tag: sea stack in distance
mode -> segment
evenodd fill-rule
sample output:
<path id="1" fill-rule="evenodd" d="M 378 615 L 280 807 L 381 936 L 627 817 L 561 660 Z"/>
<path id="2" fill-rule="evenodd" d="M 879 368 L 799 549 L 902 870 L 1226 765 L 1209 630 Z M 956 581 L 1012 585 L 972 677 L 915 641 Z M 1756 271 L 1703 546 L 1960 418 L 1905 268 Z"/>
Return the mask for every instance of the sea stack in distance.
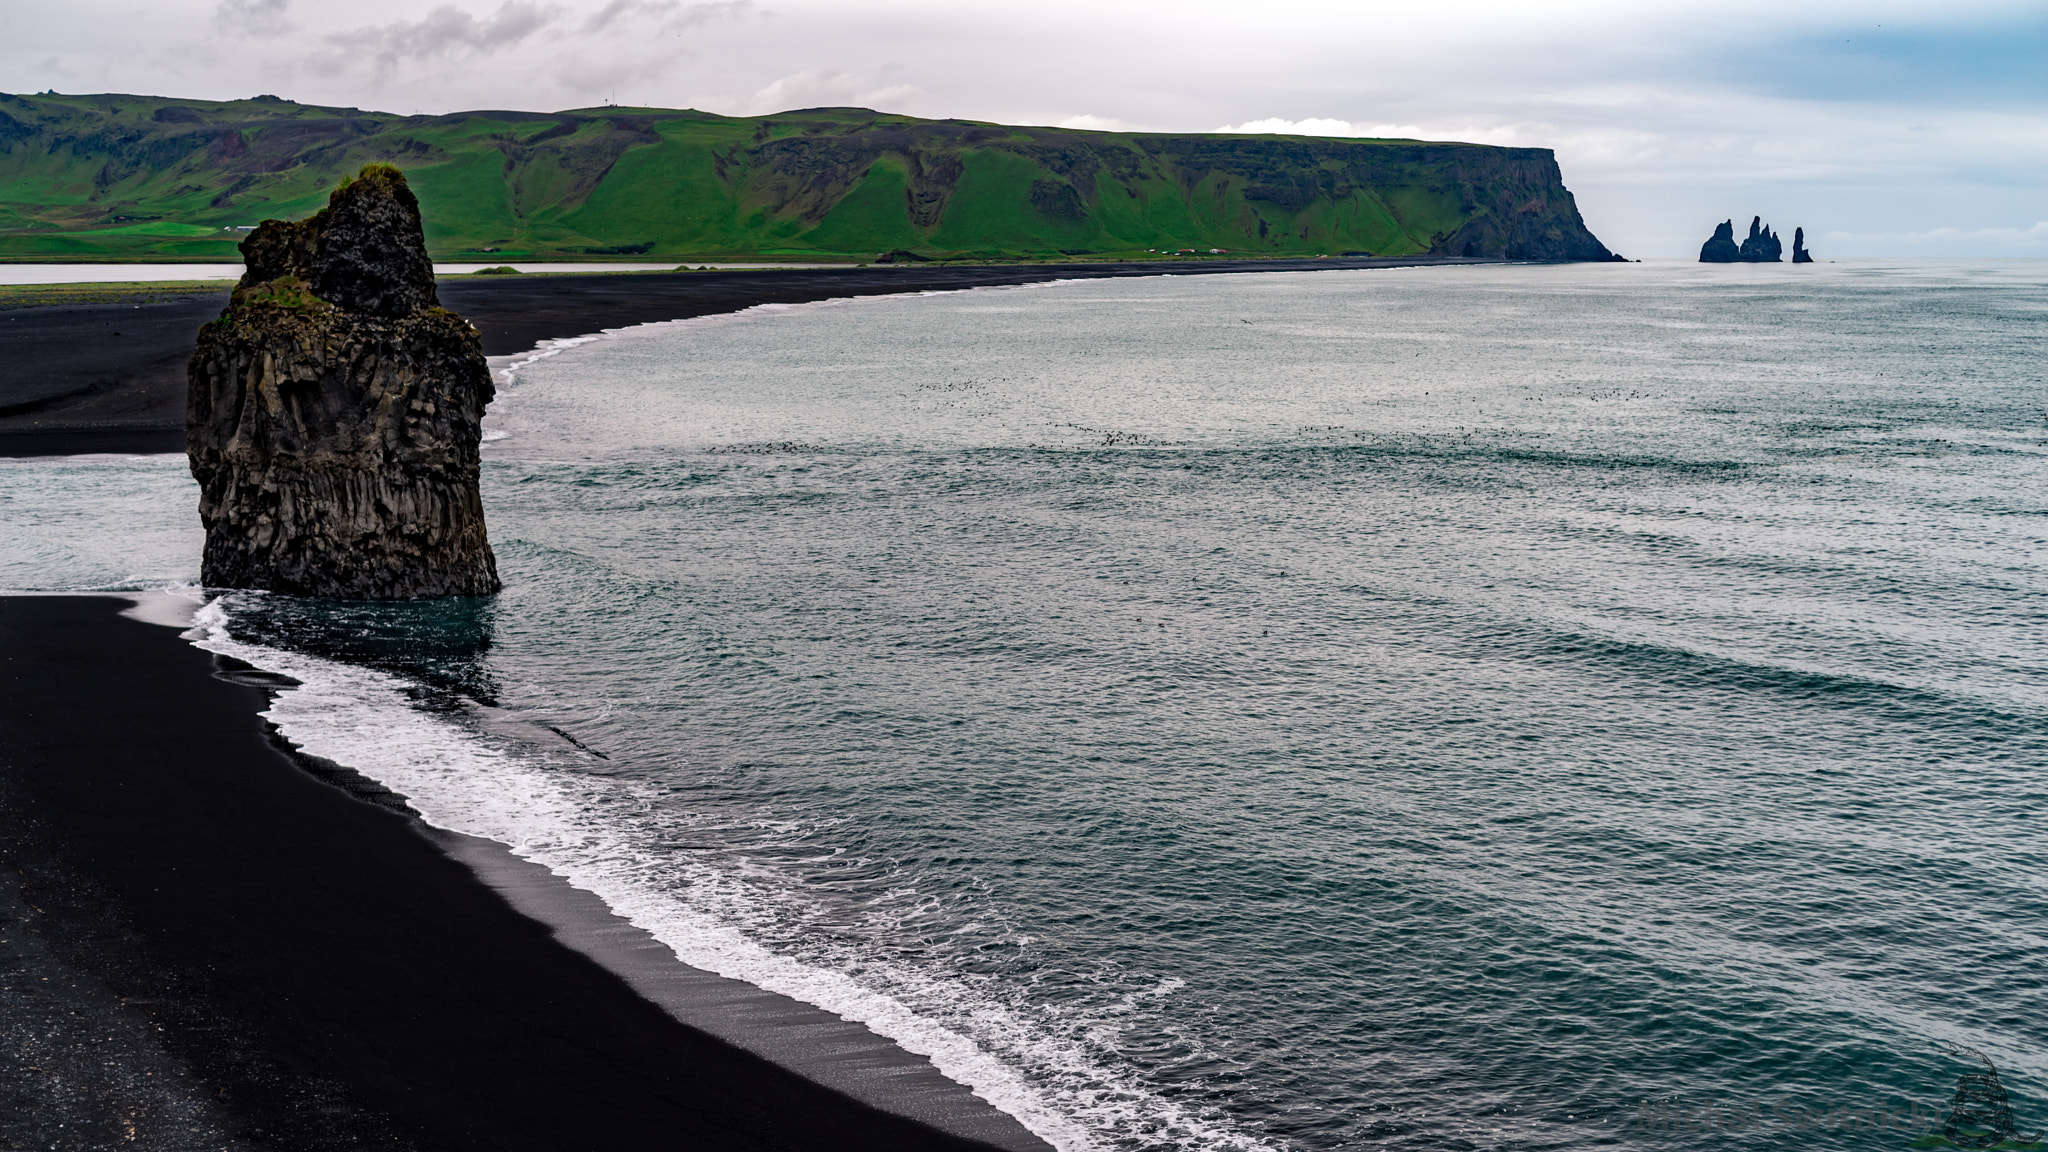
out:
<path id="1" fill-rule="evenodd" d="M 1753 217 L 1748 236 L 1740 247 L 1740 259 L 1745 262 L 1780 262 L 1782 257 L 1782 243 L 1776 234 L 1767 226 L 1762 225 L 1759 217 Z"/>
<path id="2" fill-rule="evenodd" d="M 1738 245 L 1734 238 L 1732 219 L 1717 226 L 1714 233 L 1701 249 L 1700 262 L 1719 263 L 1752 262 L 1780 262 L 1782 257 L 1782 243 L 1778 236 L 1762 224 L 1760 217 L 1754 217 L 1747 238 Z"/>
<path id="3" fill-rule="evenodd" d="M 1805 248 L 1803 238 L 1803 227 L 1797 227 L 1795 231 L 1792 260 L 1793 264 L 1809 263 L 1813 262 L 1812 254 Z"/>
<path id="4" fill-rule="evenodd" d="M 1733 237 L 1733 224 L 1731 219 L 1717 226 L 1714 233 L 1701 249 L 1700 262 L 1724 263 L 1738 262 L 1742 259 L 1740 250 Z"/>
<path id="5" fill-rule="evenodd" d="M 189 368 L 187 448 L 206 536 L 201 579 L 208 585 L 357 599 L 392 599 L 496 593 L 500 585 L 486 533 L 479 490 L 480 420 L 494 390 L 476 329 L 439 305 L 417 202 L 397 168 L 372 164 L 334 190 L 325 209 L 301 222 L 264 221 L 241 246 L 247 269 L 221 318 L 202 327 Z"/>

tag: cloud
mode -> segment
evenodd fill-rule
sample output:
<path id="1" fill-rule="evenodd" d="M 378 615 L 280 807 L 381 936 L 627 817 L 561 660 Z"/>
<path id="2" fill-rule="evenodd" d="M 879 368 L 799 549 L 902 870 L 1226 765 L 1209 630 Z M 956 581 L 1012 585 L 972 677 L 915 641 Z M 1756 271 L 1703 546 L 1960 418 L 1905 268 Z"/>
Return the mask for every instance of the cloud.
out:
<path id="1" fill-rule="evenodd" d="M 822 68 L 784 76 L 746 96 L 714 96 L 698 100 L 697 106 L 731 115 L 757 115 L 810 107 L 864 107 L 887 111 L 902 111 L 925 97 L 924 89 L 910 84 L 898 84 L 875 87 L 844 70 Z M 892 65 L 883 69 L 884 74 L 900 70 Z"/>
<path id="2" fill-rule="evenodd" d="M 1308 118 L 1297 120 L 1266 118 L 1212 129 L 1216 133 L 1295 135 L 1329 137 L 1450 141 L 1509 146 L 1551 146 L 1540 142 L 1556 138 L 1560 134 L 1555 126 L 1547 123 L 1480 125 L 1449 128 L 1411 124 L 1354 122 L 1331 118 Z"/>
<path id="3" fill-rule="evenodd" d="M 214 9 L 213 21 L 216 27 L 228 32 L 245 36 L 276 37 L 291 31 L 294 26 L 284 17 L 291 0 L 221 0 Z"/>
<path id="4" fill-rule="evenodd" d="M 680 5 L 674 0 L 613 0 L 587 18 L 581 26 L 581 31 L 586 34 L 602 31 L 616 22 L 646 15 L 665 15 L 676 10 Z"/>
<path id="5" fill-rule="evenodd" d="M 520 0 L 507 0 L 494 15 L 482 20 L 450 4 L 433 9 L 423 19 L 368 26 L 330 34 L 324 38 L 329 47 L 314 57 L 315 70 L 332 75 L 367 57 L 375 61 L 378 73 L 387 75 L 406 61 L 435 59 L 459 53 L 486 53 L 517 45 L 556 20 L 561 10 Z"/>
<path id="6" fill-rule="evenodd" d="M 678 0 L 611 0 L 582 23 L 579 30 L 586 35 L 603 31 L 616 23 L 659 16 L 661 31 L 672 34 L 720 20 L 736 19 L 752 10 L 751 0 L 732 0 L 684 5 Z"/>
<path id="7" fill-rule="evenodd" d="M 916 85 L 898 84 L 872 90 L 855 98 L 859 105 L 878 109 L 891 108 L 899 109 L 925 96 L 924 90 Z"/>
<path id="8" fill-rule="evenodd" d="M 1279 118 L 1266 118 L 1247 122 L 1236 126 L 1227 125 L 1212 130 L 1217 133 L 1274 134 L 1335 137 L 1351 137 L 1368 135 L 1359 130 L 1349 121 L 1326 118 L 1310 118 L 1299 120 L 1290 120 Z"/>
<path id="9" fill-rule="evenodd" d="M 1076 114 L 1057 121 L 1054 127 L 1091 131 L 1118 132 L 1139 131 L 1143 129 L 1120 119 L 1089 114 Z"/>

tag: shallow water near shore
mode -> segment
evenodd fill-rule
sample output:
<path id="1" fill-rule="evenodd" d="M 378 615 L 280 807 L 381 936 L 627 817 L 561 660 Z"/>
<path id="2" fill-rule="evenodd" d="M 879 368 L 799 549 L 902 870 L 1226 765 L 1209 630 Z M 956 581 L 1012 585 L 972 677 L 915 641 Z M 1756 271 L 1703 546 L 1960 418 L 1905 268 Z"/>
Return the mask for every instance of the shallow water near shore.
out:
<path id="1" fill-rule="evenodd" d="M 1423 269 L 1085 282 L 782 308 L 626 330 L 514 366 L 491 415 L 484 492 L 507 592 L 493 601 L 389 606 L 230 595 L 208 615 L 216 643 L 306 679 L 273 712 L 295 741 L 389 783 L 437 823 L 504 841 L 597 894 L 693 962 L 867 1021 L 1068 1149 L 1728 1146 L 1741 1135 L 1639 1128 L 1644 1100 L 1694 1109 L 1944 1108 L 1964 1066 L 1935 1042 L 1974 1046 L 1997 1061 L 2021 1129 L 2048 1127 L 2045 856 L 2033 831 L 2048 783 L 2048 406 L 2040 391 L 2048 266 L 2038 261 L 1876 262 L 1727 268 L 1675 264 Z M 198 553 L 181 459 L 0 461 L 1 585 L 117 588 L 192 578 Z M 1909 1147 L 1912 1134 L 1799 1132 L 1803 1148 Z"/>

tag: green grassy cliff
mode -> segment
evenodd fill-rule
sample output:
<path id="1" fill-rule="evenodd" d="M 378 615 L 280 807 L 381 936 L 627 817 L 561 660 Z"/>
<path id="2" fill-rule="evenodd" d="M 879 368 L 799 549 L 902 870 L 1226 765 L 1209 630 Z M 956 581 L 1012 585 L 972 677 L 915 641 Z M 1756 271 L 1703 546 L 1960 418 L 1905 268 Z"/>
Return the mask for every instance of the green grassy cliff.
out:
<path id="1" fill-rule="evenodd" d="M 0 259 L 234 258 L 242 227 L 316 211 L 338 180 L 371 161 L 400 165 L 424 206 L 431 252 L 440 259 L 808 257 L 864 259 L 899 249 L 937 258 L 1127 257 L 1157 251 L 1225 249 L 1231 256 L 1426 253 L 1551 260 L 1605 260 L 1609 252 L 1586 230 L 1550 151 L 1449 143 L 1273 136 L 1112 133 L 919 119 L 850 108 L 809 109 L 747 119 L 664 109 L 606 108 L 553 113 L 488 111 L 413 117 L 297 104 L 268 97 L 226 103 L 120 95 L 0 95 Z"/>

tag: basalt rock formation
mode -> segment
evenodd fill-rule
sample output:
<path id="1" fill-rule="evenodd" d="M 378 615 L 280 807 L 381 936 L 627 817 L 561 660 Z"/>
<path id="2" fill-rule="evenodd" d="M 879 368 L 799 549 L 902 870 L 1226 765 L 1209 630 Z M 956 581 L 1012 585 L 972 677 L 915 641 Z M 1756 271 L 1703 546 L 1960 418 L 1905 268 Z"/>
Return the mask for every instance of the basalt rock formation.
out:
<path id="1" fill-rule="evenodd" d="M 1753 217 L 1749 233 L 1740 249 L 1740 259 L 1745 262 L 1780 262 L 1782 255 L 1782 245 L 1778 237 L 1767 227 L 1761 225 L 1760 217 Z"/>
<path id="2" fill-rule="evenodd" d="M 1796 264 L 1813 262 L 1812 254 L 1805 248 L 1803 238 L 1803 228 L 1795 228 L 1795 234 L 1793 248 L 1792 263 Z"/>
<path id="3" fill-rule="evenodd" d="M 1717 226 L 1713 235 L 1703 246 L 1700 256 L 1700 262 L 1723 263 L 1733 263 L 1741 260 L 1740 250 L 1733 237 L 1732 219 Z"/>
<path id="4" fill-rule="evenodd" d="M 1778 236 L 1761 223 L 1760 217 L 1753 217 L 1748 236 L 1739 246 L 1735 241 L 1732 220 L 1726 221 L 1717 227 L 1713 235 L 1703 246 L 1699 262 L 1720 263 L 1749 262 L 1780 262 L 1782 257 L 1782 244 Z"/>
<path id="5" fill-rule="evenodd" d="M 494 593 L 500 586 L 486 534 L 479 490 L 480 420 L 494 391 L 477 332 L 439 305 L 417 202 L 397 168 L 373 164 L 333 191 L 326 209 L 302 222 L 264 221 L 241 246 L 247 269 L 222 317 L 202 328 L 189 369 L 187 447 L 206 533 L 201 579 L 209 585 L 350 598 L 392 599 Z"/>

